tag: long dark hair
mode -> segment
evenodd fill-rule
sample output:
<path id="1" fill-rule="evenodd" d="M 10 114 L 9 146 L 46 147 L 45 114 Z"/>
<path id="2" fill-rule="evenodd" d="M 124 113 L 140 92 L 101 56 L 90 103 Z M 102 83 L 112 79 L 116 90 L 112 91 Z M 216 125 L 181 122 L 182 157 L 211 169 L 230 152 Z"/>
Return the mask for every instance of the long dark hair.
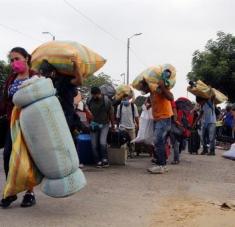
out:
<path id="1" fill-rule="evenodd" d="M 10 53 L 14 52 L 18 53 L 24 57 L 24 58 L 28 58 L 27 63 L 30 68 L 31 64 L 31 56 L 24 48 L 20 47 L 14 47 L 10 52 Z"/>

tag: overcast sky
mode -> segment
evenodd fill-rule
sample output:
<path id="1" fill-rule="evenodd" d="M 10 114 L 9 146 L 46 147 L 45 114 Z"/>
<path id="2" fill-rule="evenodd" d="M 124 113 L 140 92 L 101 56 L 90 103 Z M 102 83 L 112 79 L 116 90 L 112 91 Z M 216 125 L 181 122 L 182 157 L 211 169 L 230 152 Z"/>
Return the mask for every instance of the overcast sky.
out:
<path id="1" fill-rule="evenodd" d="M 131 39 L 130 66 L 130 82 L 140 73 L 149 66 L 167 63 L 173 64 L 177 70 L 177 82 L 173 92 L 176 98 L 187 95 L 186 88 L 187 84 L 186 77 L 187 72 L 191 70 L 191 61 L 193 52 L 198 49 L 202 51 L 208 39 L 216 37 L 216 32 L 221 30 L 227 33 L 235 33 L 235 0 L 65 0 L 0 0 L 0 59 L 6 60 L 6 57 L 10 49 L 16 46 L 21 46 L 31 52 L 42 43 L 52 39 L 49 35 L 42 34 L 43 31 L 48 31 L 55 35 L 57 40 L 72 40 L 84 44 L 98 53 L 107 59 L 107 63 L 99 72 L 106 73 L 116 80 L 122 80 L 120 73 L 126 73 L 127 38 L 136 33 L 144 33 Z M 75 7 L 76 11 L 69 6 Z"/>

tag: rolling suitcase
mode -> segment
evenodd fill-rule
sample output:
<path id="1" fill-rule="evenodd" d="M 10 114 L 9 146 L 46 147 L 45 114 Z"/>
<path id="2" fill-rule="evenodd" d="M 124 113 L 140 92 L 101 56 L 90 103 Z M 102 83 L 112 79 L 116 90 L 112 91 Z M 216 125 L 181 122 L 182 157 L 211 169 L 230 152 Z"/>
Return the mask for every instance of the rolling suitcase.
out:
<path id="1" fill-rule="evenodd" d="M 91 141 L 91 138 L 89 134 L 81 134 L 77 136 L 76 141 L 76 145 L 79 158 L 80 162 L 80 163 L 85 164 L 93 164 L 95 163 L 93 157 Z"/>

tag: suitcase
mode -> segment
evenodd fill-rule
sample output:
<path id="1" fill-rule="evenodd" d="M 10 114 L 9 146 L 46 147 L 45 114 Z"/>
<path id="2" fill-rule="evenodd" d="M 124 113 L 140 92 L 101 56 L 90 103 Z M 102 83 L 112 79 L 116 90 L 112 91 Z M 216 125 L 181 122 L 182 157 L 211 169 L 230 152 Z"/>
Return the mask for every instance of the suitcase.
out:
<path id="1" fill-rule="evenodd" d="M 192 129 L 194 130 L 191 130 L 191 135 L 188 140 L 188 152 L 191 154 L 195 153 L 198 154 L 198 151 L 200 147 L 200 137 L 197 130 L 196 129 Z"/>
<path id="2" fill-rule="evenodd" d="M 110 130 L 107 137 L 107 143 L 112 147 L 119 148 L 123 145 L 127 143 L 130 143 L 130 137 L 127 131 L 123 130 L 118 130 L 120 129 L 113 131 Z"/>
<path id="3" fill-rule="evenodd" d="M 80 162 L 80 163 L 85 164 L 95 164 L 92 151 L 91 138 L 89 134 L 81 134 L 77 136 L 76 141 L 76 145 L 79 158 Z"/>

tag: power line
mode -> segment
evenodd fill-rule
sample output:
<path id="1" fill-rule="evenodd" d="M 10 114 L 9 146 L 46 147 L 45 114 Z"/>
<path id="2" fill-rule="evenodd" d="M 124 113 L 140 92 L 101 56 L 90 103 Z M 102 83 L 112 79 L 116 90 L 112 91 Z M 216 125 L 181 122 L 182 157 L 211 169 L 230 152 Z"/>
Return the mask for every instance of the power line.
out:
<path id="1" fill-rule="evenodd" d="M 143 60 L 137 55 L 135 51 L 134 52 L 132 48 L 130 48 L 130 50 L 135 57 L 139 62 L 140 63 L 145 67 L 148 67 L 147 64 L 145 64 Z"/>
<path id="2" fill-rule="evenodd" d="M 99 29 L 110 36 L 114 39 L 124 44 L 125 44 L 125 42 L 112 34 L 112 33 L 108 31 L 97 23 L 92 19 L 83 13 L 70 3 L 66 0 L 64 0 L 65 3 L 76 12 L 87 20 L 94 25 Z"/>
<path id="3" fill-rule="evenodd" d="M 6 29 L 14 32 L 26 37 L 30 39 L 36 40 L 42 42 L 42 40 L 37 39 L 33 37 L 32 36 L 22 32 L 16 29 L 3 24 L 0 24 L 0 26 Z"/>
<path id="4" fill-rule="evenodd" d="M 71 8 L 77 13 L 83 17 L 95 26 L 100 30 L 105 33 L 107 34 L 115 40 L 120 42 L 121 43 L 125 46 L 126 44 L 125 42 L 117 37 L 97 23 L 92 19 L 76 8 L 76 7 L 66 0 L 64 0 L 65 4 L 69 6 Z M 140 63 L 144 66 L 147 67 L 147 66 L 137 54 L 130 48 L 131 51 L 139 62 Z"/>

